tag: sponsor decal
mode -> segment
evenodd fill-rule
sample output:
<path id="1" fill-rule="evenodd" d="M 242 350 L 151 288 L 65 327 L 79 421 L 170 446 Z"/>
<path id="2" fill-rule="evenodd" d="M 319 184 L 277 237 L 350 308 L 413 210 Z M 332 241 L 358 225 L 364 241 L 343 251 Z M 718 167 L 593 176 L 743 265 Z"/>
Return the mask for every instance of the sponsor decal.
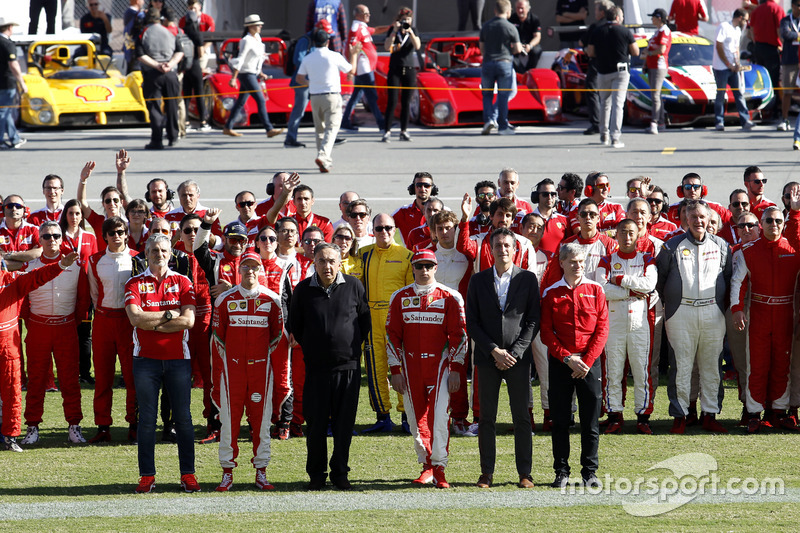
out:
<path id="1" fill-rule="evenodd" d="M 106 86 L 91 84 L 89 85 L 80 85 L 74 89 L 74 95 L 85 103 L 90 103 L 109 102 L 114 96 L 114 91 Z"/>
<path id="2" fill-rule="evenodd" d="M 141 294 L 150 293 L 155 293 L 155 287 L 153 283 L 149 282 L 144 282 L 139 284 L 139 291 Z"/>
<path id="3" fill-rule="evenodd" d="M 692 254 L 691 250 L 687 249 L 683 249 L 682 252 L 681 252 L 684 257 L 688 257 Z"/>
<path id="4" fill-rule="evenodd" d="M 266 302 L 262 304 L 259 305 L 259 300 L 256 301 L 257 309 L 256 307 L 256 312 L 262 312 L 269 313 L 271 309 L 271 304 L 270 302 Z"/>
<path id="5" fill-rule="evenodd" d="M 613 265 L 613 269 L 617 271 L 621 270 L 622 268 L 622 264 L 620 263 L 616 263 Z"/>
<path id="6" fill-rule="evenodd" d="M 578 293 L 578 296 L 584 298 L 596 298 L 596 295 L 592 294 L 580 293 Z"/>
<path id="7" fill-rule="evenodd" d="M 420 304 L 420 298 L 418 297 L 413 297 L 412 300 L 412 305 L 418 307 Z"/>
<path id="8" fill-rule="evenodd" d="M 239 316 L 232 316 L 230 324 L 233 326 L 261 326 L 265 327 L 268 326 L 268 321 L 267 317 Z"/>
<path id="9" fill-rule="evenodd" d="M 430 295 L 429 299 L 429 303 L 428 308 L 431 309 L 444 309 L 445 305 L 445 300 L 444 298 L 440 298 L 434 301 L 430 301 L 434 297 Z"/>
<path id="10" fill-rule="evenodd" d="M 222 270 L 227 273 L 231 272 L 232 269 L 230 265 L 228 264 L 224 264 L 226 265 L 222 265 Z"/>
<path id="11" fill-rule="evenodd" d="M 262 398 L 262 395 L 258 393 L 253 393 L 250 398 L 252 402 L 257 403 L 261 402 Z"/>
<path id="12" fill-rule="evenodd" d="M 176 293 L 180 292 L 180 285 L 178 284 L 174 284 L 167 287 L 166 286 L 165 292 L 168 293 Z"/>
<path id="13" fill-rule="evenodd" d="M 237 303 L 235 302 L 229 302 L 228 307 L 229 310 L 231 311 L 235 311 L 237 308 Z"/>
<path id="14" fill-rule="evenodd" d="M 7 245 L 11 244 L 11 240 L 9 236 L 5 235 L 0 235 L 0 245 Z"/>
<path id="15" fill-rule="evenodd" d="M 244 310 L 248 309 L 247 308 L 247 302 L 243 300 L 238 302 L 239 309 Z"/>
<path id="16" fill-rule="evenodd" d="M 403 315 L 404 322 L 408 324 L 442 324 L 444 319 L 444 315 L 440 313 L 431 313 L 422 312 L 418 313 L 408 313 Z"/>

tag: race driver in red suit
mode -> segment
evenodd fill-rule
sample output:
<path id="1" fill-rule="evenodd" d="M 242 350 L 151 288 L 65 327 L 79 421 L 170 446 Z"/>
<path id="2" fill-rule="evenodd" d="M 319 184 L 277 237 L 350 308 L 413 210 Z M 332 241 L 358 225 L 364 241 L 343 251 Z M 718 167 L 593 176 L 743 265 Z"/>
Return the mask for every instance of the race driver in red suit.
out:
<path id="1" fill-rule="evenodd" d="M 242 282 L 216 298 L 213 322 L 213 345 L 220 367 L 215 369 L 215 401 L 219 404 L 221 428 L 219 450 L 219 457 L 223 472 L 222 480 L 216 491 L 228 491 L 233 483 L 233 468 L 237 466 L 239 432 L 242 415 L 246 412 L 251 428 L 250 434 L 253 444 L 253 465 L 256 469 L 255 486 L 261 490 L 271 490 L 275 488 L 267 480 L 265 471 L 270 459 L 270 428 L 272 405 L 273 373 L 270 357 L 283 333 L 283 319 L 279 295 L 259 284 L 258 279 L 262 269 L 262 259 L 254 252 L 247 252 L 238 264 Z"/>
<path id="2" fill-rule="evenodd" d="M 763 238 L 744 244 L 734 257 L 734 271 L 731 283 L 731 304 L 734 325 L 742 332 L 747 323 L 744 307 L 746 293 L 750 288 L 750 321 L 747 342 L 747 374 L 746 407 L 749 414 L 748 433 L 755 433 L 764 425 L 772 426 L 771 421 L 788 430 L 798 430 L 797 420 L 787 414 L 789 406 L 789 380 L 793 334 L 793 309 L 795 289 L 800 265 L 800 192 L 791 192 L 791 208 L 784 227 L 783 211 L 774 206 L 765 208 L 761 221 Z M 765 409 L 773 409 L 774 420 L 761 422 L 761 412 Z"/>
<path id="3" fill-rule="evenodd" d="M 422 474 L 412 482 L 424 485 L 434 480 L 437 488 L 450 488 L 443 472 L 447 464 L 449 441 L 449 395 L 460 388 L 459 366 L 463 366 L 467 344 L 466 327 L 463 301 L 459 293 L 434 281 L 438 261 L 432 250 L 421 250 L 414 255 L 411 262 L 414 267 L 414 283 L 395 292 L 391 299 L 386 329 L 388 363 L 390 367 L 392 388 L 404 395 L 405 409 L 412 432 L 419 462 L 423 464 Z"/>
<path id="4" fill-rule="evenodd" d="M 74 252 L 61 258 L 60 262 L 47 265 L 28 274 L 11 274 L 4 268 L 0 269 L 0 400 L 2 400 L 2 421 L 1 430 L 4 450 L 22 452 L 15 438 L 20 435 L 21 421 L 21 369 L 20 356 L 21 342 L 18 325 L 21 301 L 28 293 L 52 280 L 76 261 L 79 255 Z"/>

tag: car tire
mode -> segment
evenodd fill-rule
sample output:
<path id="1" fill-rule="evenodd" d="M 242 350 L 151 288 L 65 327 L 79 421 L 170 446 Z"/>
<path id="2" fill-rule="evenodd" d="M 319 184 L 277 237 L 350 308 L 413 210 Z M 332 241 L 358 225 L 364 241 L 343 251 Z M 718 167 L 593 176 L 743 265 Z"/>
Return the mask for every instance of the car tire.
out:
<path id="1" fill-rule="evenodd" d="M 204 111 L 204 115 L 201 120 L 212 125 L 221 126 L 214 118 L 213 110 L 215 101 L 217 97 L 216 93 L 213 89 L 210 82 L 206 81 L 203 86 Z"/>

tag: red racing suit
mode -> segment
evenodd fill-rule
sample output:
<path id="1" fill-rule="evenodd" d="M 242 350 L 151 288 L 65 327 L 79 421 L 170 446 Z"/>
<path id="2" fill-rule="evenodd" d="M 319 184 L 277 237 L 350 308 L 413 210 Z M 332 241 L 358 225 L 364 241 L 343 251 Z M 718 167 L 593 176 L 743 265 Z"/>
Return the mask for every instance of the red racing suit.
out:
<path id="1" fill-rule="evenodd" d="M 624 394 L 622 383 L 625 378 L 626 362 L 630 367 L 634 380 L 634 408 L 636 414 L 652 414 L 655 389 L 651 374 L 655 312 L 650 307 L 650 298 L 655 289 L 657 278 L 655 263 L 652 255 L 639 251 L 628 253 L 618 251 L 601 260 L 595 275 L 597 281 L 604 289 L 608 305 L 609 333 L 602 362 L 603 400 L 607 412 L 623 412 Z"/>
<path id="2" fill-rule="evenodd" d="M 403 243 L 407 243 L 411 232 L 415 228 L 426 223 L 423 211 L 417 205 L 416 201 L 399 208 L 392 214 L 397 230 L 400 234 Z"/>
<path id="3" fill-rule="evenodd" d="M 401 375 L 405 381 L 404 406 L 413 437 L 419 463 L 427 465 L 446 466 L 449 446 L 449 401 L 448 380 L 450 372 L 463 366 L 466 353 L 467 338 L 463 300 L 457 292 L 437 283 L 425 287 L 414 284 L 402 288 L 392 296 L 386 326 L 386 341 L 388 361 L 392 375 Z"/>
<path id="4" fill-rule="evenodd" d="M 750 318 L 746 348 L 748 374 L 746 396 L 746 410 L 752 414 L 759 413 L 766 408 L 781 410 L 789 408 L 789 380 L 793 334 L 793 309 L 795 288 L 800 265 L 800 212 L 790 211 L 784 235 L 774 242 L 763 237 L 743 245 L 734 257 L 734 271 L 731 283 L 731 312 L 743 311 L 748 286 L 751 290 L 750 303 Z"/>
<path id="5" fill-rule="evenodd" d="M 63 270 L 55 263 L 43 267 L 28 274 L 10 273 L 4 270 L 0 271 L 0 400 L 2 400 L 2 425 L 0 431 L 4 436 L 19 437 L 21 424 L 21 341 L 18 325 L 19 315 L 22 299 L 33 290 L 58 276 Z"/>
<path id="6" fill-rule="evenodd" d="M 42 422 L 46 387 L 54 360 L 57 367 L 65 417 L 69 425 L 79 425 L 83 417 L 81 406 L 81 392 L 79 380 L 79 350 L 76 318 L 87 315 L 90 303 L 88 280 L 85 267 L 76 262 L 66 269 L 64 273 L 28 294 L 30 312 L 26 321 L 27 333 L 25 341 L 28 359 L 28 378 L 25 415 L 26 425 L 37 426 Z M 56 259 L 43 256 L 28 263 L 26 271 L 30 272 L 47 265 L 59 262 L 61 254 Z"/>
<path id="7" fill-rule="evenodd" d="M 494 227 L 485 233 L 469 236 L 468 222 L 460 222 L 458 226 L 459 230 L 456 242 L 456 249 L 468 257 L 473 263 L 473 271 L 477 273 L 493 266 L 494 260 L 491 249 L 490 237 Z M 529 269 L 529 255 L 533 253 L 533 248 L 529 240 L 516 234 L 515 235 L 517 245 L 513 263 L 523 269 Z"/>
<path id="8" fill-rule="evenodd" d="M 237 467 L 239 429 L 244 412 L 252 428 L 253 456 L 252 463 L 255 468 L 266 468 L 270 459 L 270 439 L 269 432 L 272 410 L 273 373 L 270 357 L 284 333 L 280 298 L 276 293 L 260 285 L 250 291 L 238 285 L 222 294 L 216 299 L 213 323 L 213 344 L 214 360 L 221 364 L 214 367 L 214 386 L 213 399 L 219 410 L 221 424 L 219 454 L 220 463 L 223 468 Z"/>
<path id="9" fill-rule="evenodd" d="M 544 231 L 539 247 L 550 254 L 556 253 L 559 248 L 561 242 L 568 237 L 572 235 L 573 232 L 567 219 L 564 215 L 559 214 L 554 208 L 549 218 L 545 218 L 539 211 L 538 206 L 533 212 L 541 216 L 545 220 Z"/>
<path id="10" fill-rule="evenodd" d="M 649 223 L 647 228 L 649 233 L 662 241 L 666 240 L 668 235 L 672 234 L 678 227 L 677 225 L 661 215 L 659 219 L 654 223 Z"/>
<path id="11" fill-rule="evenodd" d="M 621 205 L 613 202 L 604 201 L 598 205 L 600 215 L 597 227 L 597 232 L 604 232 L 615 229 L 619 222 L 626 218 L 626 213 Z M 580 226 L 578 217 L 579 215 L 577 207 L 568 214 L 568 220 L 573 233 L 580 234 Z"/>

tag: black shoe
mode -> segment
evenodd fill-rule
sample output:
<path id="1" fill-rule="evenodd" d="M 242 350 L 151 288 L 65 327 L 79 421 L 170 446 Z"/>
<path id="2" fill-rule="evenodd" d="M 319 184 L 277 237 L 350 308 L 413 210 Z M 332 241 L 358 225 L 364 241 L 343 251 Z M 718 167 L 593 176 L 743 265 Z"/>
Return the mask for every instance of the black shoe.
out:
<path id="1" fill-rule="evenodd" d="M 297 147 L 304 148 L 307 146 L 305 144 L 297 141 L 297 140 L 288 139 L 284 141 L 284 147 L 287 148 L 293 148 Z"/>
<path id="2" fill-rule="evenodd" d="M 80 383 L 89 384 L 89 385 L 93 385 L 95 384 L 95 380 L 93 377 L 89 376 L 85 376 L 80 378 Z"/>
<path id="3" fill-rule="evenodd" d="M 583 485 L 588 488 L 601 488 L 601 485 L 598 479 L 594 473 L 593 473 L 588 476 L 583 478 Z"/>
<path id="4" fill-rule="evenodd" d="M 7 451 L 18 452 L 23 452 L 23 449 L 18 445 L 15 437 L 2 436 L 2 440 L 3 444 L 3 449 Z"/>
<path id="5" fill-rule="evenodd" d="M 412 435 L 411 431 L 407 416 L 404 412 L 402 415 L 401 422 L 401 426 L 402 432 L 408 435 Z"/>
<path id="6" fill-rule="evenodd" d="M 177 443 L 177 434 L 175 429 L 173 425 L 165 426 L 162 433 L 162 442 Z"/>
<path id="7" fill-rule="evenodd" d="M 156 144 L 150 143 L 144 146 L 145 151 L 146 150 L 160 150 L 164 149 L 164 148 L 163 144 Z"/>
<path id="8" fill-rule="evenodd" d="M 583 134 L 586 135 L 594 135 L 599 134 L 599 128 L 596 126 L 590 126 L 590 127 L 585 130 L 584 130 Z"/>
<path id="9" fill-rule="evenodd" d="M 168 141 L 168 146 L 171 147 L 179 143 L 179 139 L 173 139 Z"/>
<path id="10" fill-rule="evenodd" d="M 312 479 L 306 487 L 306 490 L 311 491 L 318 491 L 322 490 L 325 486 L 326 482 L 325 478 L 320 478 L 316 479 Z"/>
<path id="11" fill-rule="evenodd" d="M 553 488 L 562 489 L 566 488 L 569 482 L 569 475 L 562 473 L 557 473 L 554 481 L 549 485 Z"/>
<path id="12" fill-rule="evenodd" d="M 352 490 L 352 486 L 347 477 L 336 479 L 337 480 L 332 480 L 333 485 L 338 489 L 343 491 L 347 491 Z"/>
<path id="13" fill-rule="evenodd" d="M 347 140 L 348 139 L 344 138 L 337 137 L 335 140 L 334 145 L 339 145 L 343 144 L 347 142 Z"/>

